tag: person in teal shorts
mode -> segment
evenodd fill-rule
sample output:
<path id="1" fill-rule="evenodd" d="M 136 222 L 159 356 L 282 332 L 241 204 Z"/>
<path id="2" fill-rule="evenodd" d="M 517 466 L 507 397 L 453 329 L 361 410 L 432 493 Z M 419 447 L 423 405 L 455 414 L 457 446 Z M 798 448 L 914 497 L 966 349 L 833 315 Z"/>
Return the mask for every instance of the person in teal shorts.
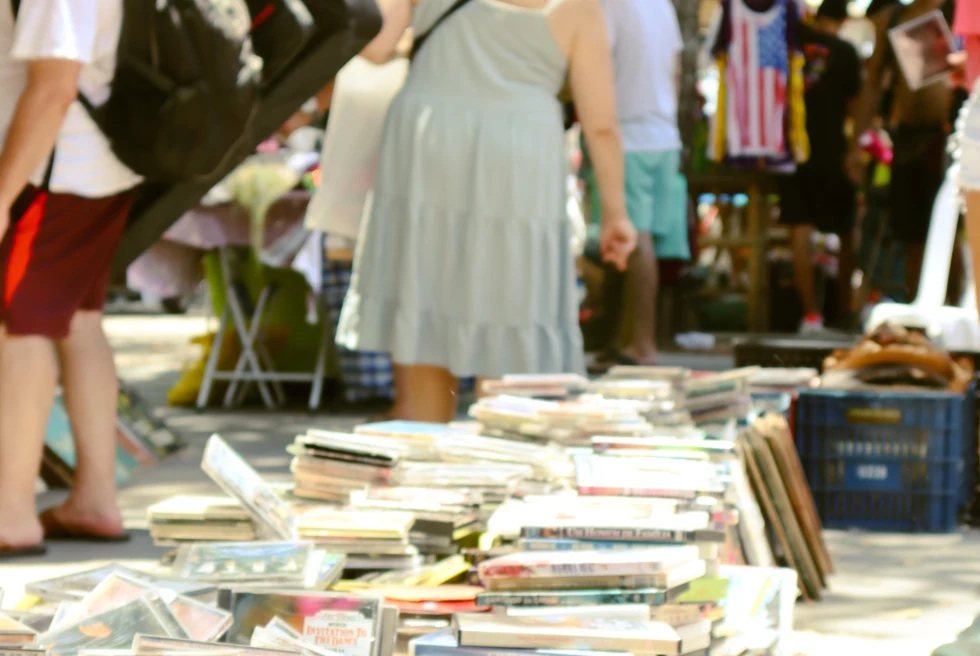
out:
<path id="1" fill-rule="evenodd" d="M 670 0 L 604 0 L 614 60 L 617 103 L 624 149 L 626 194 L 628 213 L 638 233 L 637 247 L 629 262 L 625 278 L 624 308 L 620 309 L 621 330 L 593 367 L 596 373 L 616 364 L 657 364 L 656 311 L 658 287 L 658 258 L 690 259 L 687 223 L 687 195 L 686 182 L 680 172 L 681 141 L 677 121 L 677 102 L 679 90 L 680 54 L 684 46 L 676 13 Z M 595 185 L 591 185 L 593 211 L 601 205 Z"/>

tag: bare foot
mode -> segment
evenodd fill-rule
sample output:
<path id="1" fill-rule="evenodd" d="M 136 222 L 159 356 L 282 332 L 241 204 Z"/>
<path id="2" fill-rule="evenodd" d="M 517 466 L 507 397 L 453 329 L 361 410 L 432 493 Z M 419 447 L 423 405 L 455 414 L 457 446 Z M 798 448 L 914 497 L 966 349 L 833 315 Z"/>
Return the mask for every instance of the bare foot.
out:
<path id="1" fill-rule="evenodd" d="M 96 541 L 118 541 L 128 539 L 119 510 L 115 507 L 100 512 L 80 509 L 69 500 L 63 505 L 45 510 L 40 517 L 40 522 L 43 527 L 45 536 L 50 539 L 64 539 L 69 538 L 82 540 L 89 539 Z"/>

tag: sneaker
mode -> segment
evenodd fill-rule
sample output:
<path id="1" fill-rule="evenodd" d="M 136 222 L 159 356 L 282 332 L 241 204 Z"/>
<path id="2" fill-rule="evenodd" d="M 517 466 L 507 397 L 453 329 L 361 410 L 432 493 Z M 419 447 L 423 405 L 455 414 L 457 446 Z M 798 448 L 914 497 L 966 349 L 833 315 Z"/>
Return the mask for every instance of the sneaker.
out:
<path id="1" fill-rule="evenodd" d="M 800 334 L 812 334 L 822 332 L 824 329 L 824 321 L 822 315 L 811 313 L 805 316 L 802 322 L 800 330 Z"/>

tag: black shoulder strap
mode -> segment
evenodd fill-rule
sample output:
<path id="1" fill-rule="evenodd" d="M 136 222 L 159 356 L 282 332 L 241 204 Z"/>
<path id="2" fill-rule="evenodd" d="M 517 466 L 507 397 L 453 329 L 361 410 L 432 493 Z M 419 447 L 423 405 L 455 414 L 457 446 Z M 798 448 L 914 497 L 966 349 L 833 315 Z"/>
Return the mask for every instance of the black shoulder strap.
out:
<path id="1" fill-rule="evenodd" d="M 418 52 L 432 33 L 445 21 L 471 0 L 456 0 L 434 23 L 427 31 L 421 34 L 417 35 L 414 39 L 411 52 L 409 56 L 409 61 L 413 60 Z"/>
<path id="2" fill-rule="evenodd" d="M 12 15 L 13 15 L 15 19 L 18 15 L 21 3 L 21 0 L 11 0 Z"/>

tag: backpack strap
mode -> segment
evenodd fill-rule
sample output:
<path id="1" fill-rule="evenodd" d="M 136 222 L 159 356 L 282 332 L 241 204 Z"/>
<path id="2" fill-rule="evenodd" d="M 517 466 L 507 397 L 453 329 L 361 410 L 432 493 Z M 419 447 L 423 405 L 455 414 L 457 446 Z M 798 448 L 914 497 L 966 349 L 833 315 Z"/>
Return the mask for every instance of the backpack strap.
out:
<path id="1" fill-rule="evenodd" d="M 15 19 L 18 15 L 21 3 L 21 0 L 11 0 L 11 4 L 12 14 Z"/>
<path id="2" fill-rule="evenodd" d="M 451 6 L 441 15 L 427 31 L 415 37 L 409 57 L 410 62 L 414 59 L 420 49 L 431 35 L 441 24 L 469 2 L 471 0 L 455 0 Z"/>

